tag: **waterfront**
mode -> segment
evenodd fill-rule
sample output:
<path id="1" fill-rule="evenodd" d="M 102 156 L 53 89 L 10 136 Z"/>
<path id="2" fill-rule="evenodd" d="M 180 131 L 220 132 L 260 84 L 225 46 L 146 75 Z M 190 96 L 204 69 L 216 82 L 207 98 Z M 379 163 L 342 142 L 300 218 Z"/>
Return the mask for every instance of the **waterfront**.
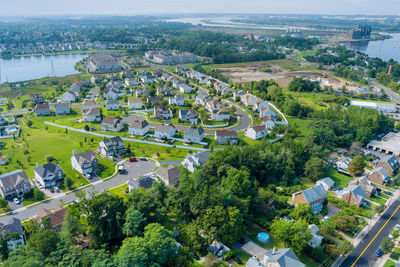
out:
<path id="1" fill-rule="evenodd" d="M 0 83 L 24 81 L 29 80 L 52 76 L 64 76 L 79 73 L 78 71 L 74 69 L 75 64 L 88 55 L 86 54 L 71 54 L 67 55 L 41 56 L 14 57 L 10 59 L 4 59 L 0 58 Z M 53 70 L 51 69 L 53 64 Z"/>
<path id="2" fill-rule="evenodd" d="M 367 54 L 371 57 L 378 57 L 386 61 L 393 59 L 400 62 L 400 33 L 382 33 L 386 35 L 390 35 L 394 38 L 389 39 L 373 41 L 344 42 L 344 45 L 349 49 L 359 51 Z"/>

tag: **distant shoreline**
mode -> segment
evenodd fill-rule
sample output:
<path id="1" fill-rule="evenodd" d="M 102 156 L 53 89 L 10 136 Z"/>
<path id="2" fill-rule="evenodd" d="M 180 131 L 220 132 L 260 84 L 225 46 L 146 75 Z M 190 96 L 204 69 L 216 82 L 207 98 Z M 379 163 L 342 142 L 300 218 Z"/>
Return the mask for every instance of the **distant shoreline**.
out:
<path id="1" fill-rule="evenodd" d="M 24 57 L 32 57 L 51 56 L 67 55 L 84 54 L 90 54 L 108 51 L 118 51 L 116 50 L 109 49 L 107 50 L 80 50 L 64 52 L 51 53 L 37 54 L 28 54 L 4 56 L 5 55 L 0 55 L 0 58 L 4 59 L 8 59 Z"/>

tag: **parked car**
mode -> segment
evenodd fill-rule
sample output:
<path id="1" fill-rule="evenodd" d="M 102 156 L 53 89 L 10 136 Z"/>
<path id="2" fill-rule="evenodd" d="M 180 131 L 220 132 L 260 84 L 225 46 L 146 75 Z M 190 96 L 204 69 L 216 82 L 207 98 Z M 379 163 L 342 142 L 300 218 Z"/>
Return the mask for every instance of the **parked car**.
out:
<path id="1" fill-rule="evenodd" d="M 146 158 L 142 158 L 139 160 L 143 161 L 147 161 L 147 159 Z"/>
<path id="2" fill-rule="evenodd" d="M 50 188 L 49 190 L 52 194 L 53 193 L 55 192 L 54 188 Z"/>
<path id="3" fill-rule="evenodd" d="M 383 193 L 387 195 L 392 196 L 393 195 L 392 192 L 388 191 L 384 191 Z"/>
<path id="4" fill-rule="evenodd" d="M 62 191 L 57 187 L 54 187 L 54 190 L 58 193 Z"/>
<path id="5" fill-rule="evenodd" d="M 383 255 L 383 253 L 382 249 L 378 249 L 376 252 L 376 256 L 379 257 Z"/>
<path id="6" fill-rule="evenodd" d="M 14 198 L 13 200 L 15 204 L 20 204 L 20 200 L 18 198 Z"/>
<path id="7" fill-rule="evenodd" d="M 242 236 L 239 240 L 239 243 L 244 244 L 245 242 L 245 240 Z"/>
<path id="8" fill-rule="evenodd" d="M 200 260 L 200 257 L 194 252 L 190 252 L 191 256 L 196 260 L 198 260 L 196 261 Z"/>
<path id="9" fill-rule="evenodd" d="M 40 189 L 44 189 L 44 186 L 40 183 L 38 183 L 38 188 Z"/>
<path id="10" fill-rule="evenodd" d="M 244 263 L 240 260 L 240 258 L 235 255 L 231 258 L 235 261 L 235 262 L 241 265 L 242 264 Z"/>
<path id="11" fill-rule="evenodd" d="M 135 158 L 129 158 L 129 162 L 137 162 L 137 159 Z"/>
<path id="12" fill-rule="evenodd" d="M 92 178 L 90 174 L 86 174 L 86 176 L 85 174 L 86 178 L 91 179 Z"/>

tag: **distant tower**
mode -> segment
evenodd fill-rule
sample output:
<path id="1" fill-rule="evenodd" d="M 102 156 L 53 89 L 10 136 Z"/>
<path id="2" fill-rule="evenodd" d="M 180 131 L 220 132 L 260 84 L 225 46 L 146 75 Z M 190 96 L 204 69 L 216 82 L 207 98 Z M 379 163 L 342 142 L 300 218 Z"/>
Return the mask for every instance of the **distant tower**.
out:
<path id="1" fill-rule="evenodd" d="M 51 77 L 55 77 L 56 75 L 53 61 L 51 58 L 51 70 L 50 75 Z"/>
<path id="2" fill-rule="evenodd" d="M 391 65 L 389 66 L 388 75 L 391 75 L 393 66 Z"/>
<path id="3" fill-rule="evenodd" d="M 0 85 L 2 80 L 1 66 L 0 64 Z"/>

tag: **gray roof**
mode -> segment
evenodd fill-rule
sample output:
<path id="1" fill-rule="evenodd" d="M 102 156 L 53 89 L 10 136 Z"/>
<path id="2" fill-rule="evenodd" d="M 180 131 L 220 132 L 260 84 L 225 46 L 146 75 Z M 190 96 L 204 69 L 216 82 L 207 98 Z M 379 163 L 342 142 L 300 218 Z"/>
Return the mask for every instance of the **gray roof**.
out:
<path id="1" fill-rule="evenodd" d="M 305 267 L 305 265 L 299 261 L 298 257 L 296 255 L 293 251 L 293 250 L 289 248 L 287 248 L 283 249 L 275 250 L 275 252 L 272 251 L 274 250 L 270 250 L 264 255 L 268 257 L 267 262 L 278 262 L 281 267 Z"/>
<path id="2" fill-rule="evenodd" d="M 45 164 L 40 166 L 34 169 L 35 172 L 41 177 L 45 177 L 49 174 L 47 173 L 51 173 L 53 174 L 59 171 L 60 170 L 62 170 L 57 164 L 53 163 L 47 163 Z"/>
<path id="3" fill-rule="evenodd" d="M 340 195 L 342 195 L 345 193 L 352 192 L 355 197 L 357 198 L 358 202 L 364 201 L 362 200 L 367 197 L 364 191 L 360 185 L 356 185 L 352 184 L 354 185 L 349 185 L 345 188 L 337 193 Z"/>
<path id="4" fill-rule="evenodd" d="M 192 157 L 197 158 L 200 163 L 203 164 L 209 159 L 211 155 L 210 154 L 208 151 L 202 151 L 204 152 L 199 152 L 192 155 L 190 153 L 186 156 L 188 157 Z"/>
<path id="5" fill-rule="evenodd" d="M 58 103 L 54 105 L 56 106 L 55 107 L 56 109 L 61 108 L 69 108 L 69 103 Z"/>
<path id="6" fill-rule="evenodd" d="M 199 136 L 199 137 L 204 133 L 204 129 L 201 127 L 197 128 L 191 127 L 192 128 L 187 129 L 185 133 L 184 134 L 185 136 L 189 135 L 187 136 Z"/>
<path id="7" fill-rule="evenodd" d="M 400 167 L 400 163 L 395 156 L 392 156 L 388 155 L 384 157 L 379 161 L 383 162 L 387 162 L 392 169 L 395 170 Z"/>
<path id="8" fill-rule="evenodd" d="M 114 100 L 110 99 L 106 101 L 106 105 L 112 104 L 110 105 L 119 104 L 118 100 Z"/>
<path id="9" fill-rule="evenodd" d="M 29 180 L 25 172 L 20 170 L 17 170 L 15 171 L 1 175 L 0 176 L 0 184 L 1 184 L 3 188 L 15 187 L 17 184 L 21 182 L 21 180 L 26 180 L 24 181 L 29 182 Z"/>
<path id="10" fill-rule="evenodd" d="M 130 180 L 128 183 L 128 185 L 136 189 L 138 189 L 141 187 L 147 189 L 151 188 L 154 181 L 151 177 L 147 176 L 144 176 L 137 179 Z"/>
<path id="11" fill-rule="evenodd" d="M 335 183 L 332 178 L 328 177 L 324 177 L 326 178 L 323 178 L 317 181 L 318 184 L 318 182 L 323 183 L 329 186 L 330 187 L 334 186 Z"/>
<path id="12" fill-rule="evenodd" d="M 20 220 L 16 218 L 12 217 L 14 218 L 10 218 L 6 223 L 0 223 L 0 227 L 3 231 L 4 230 L 9 233 L 18 233 L 19 235 L 23 235 L 24 233 L 22 225 Z"/>
<path id="13" fill-rule="evenodd" d="M 91 162 L 95 159 L 97 159 L 97 158 L 94 153 L 94 152 L 90 150 L 79 154 L 74 155 L 75 159 L 76 157 L 77 162 L 81 164 L 82 162 L 87 161 Z"/>
<path id="14" fill-rule="evenodd" d="M 378 168 L 375 168 L 371 171 L 369 175 L 370 175 L 376 172 L 379 172 L 382 176 L 384 180 L 388 178 L 389 178 L 389 174 L 388 170 L 384 169 L 386 168 L 380 167 L 376 167 Z"/>
<path id="15" fill-rule="evenodd" d="M 252 257 L 250 257 L 248 261 L 246 263 L 246 267 L 265 267 L 265 265 L 261 264 L 256 258 Z"/>
<path id="16" fill-rule="evenodd" d="M 307 189 L 303 191 L 303 194 L 305 198 L 308 203 L 315 201 L 319 199 L 327 197 L 327 194 L 325 190 L 322 185 L 317 185 L 317 186 Z"/>

